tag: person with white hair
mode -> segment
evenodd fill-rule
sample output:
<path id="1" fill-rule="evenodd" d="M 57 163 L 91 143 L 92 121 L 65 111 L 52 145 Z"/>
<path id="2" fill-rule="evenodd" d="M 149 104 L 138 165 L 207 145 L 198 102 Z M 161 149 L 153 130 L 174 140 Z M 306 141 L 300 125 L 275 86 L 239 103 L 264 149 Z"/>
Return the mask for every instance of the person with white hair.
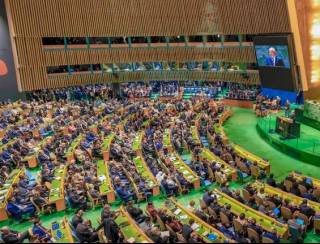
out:
<path id="1" fill-rule="evenodd" d="M 279 67 L 284 67 L 285 65 L 283 59 L 278 55 L 277 51 L 274 47 L 270 47 L 269 50 L 269 55 L 270 56 L 266 57 L 266 66 Z"/>

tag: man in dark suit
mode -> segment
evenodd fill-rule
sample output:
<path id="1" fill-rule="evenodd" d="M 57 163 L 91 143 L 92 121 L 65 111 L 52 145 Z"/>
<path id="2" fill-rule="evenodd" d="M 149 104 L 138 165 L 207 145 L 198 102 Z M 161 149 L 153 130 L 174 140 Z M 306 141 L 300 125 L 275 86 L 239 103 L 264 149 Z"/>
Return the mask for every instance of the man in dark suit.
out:
<path id="1" fill-rule="evenodd" d="M 275 48 L 271 47 L 269 50 L 269 55 L 266 59 L 266 66 L 279 67 L 284 67 L 285 65 L 283 59 L 281 57 L 277 56 L 277 50 L 276 52 Z"/>
<path id="2" fill-rule="evenodd" d="M 130 202 L 132 201 L 128 202 L 128 205 L 126 209 L 133 219 L 139 223 L 142 223 L 145 219 L 146 216 L 144 215 L 142 210 L 140 208 L 133 206 L 132 202 Z"/>
<path id="3" fill-rule="evenodd" d="M 194 224 L 195 221 L 192 219 L 189 220 L 189 226 L 188 224 L 184 224 L 182 228 L 182 234 L 185 240 L 188 242 L 189 238 L 190 240 L 191 234 L 193 231 L 194 230 L 190 227 Z"/>
<path id="4" fill-rule="evenodd" d="M 113 220 L 116 218 L 116 214 L 113 212 L 111 212 L 109 216 L 109 217 L 103 219 L 103 221 L 99 227 L 98 226 L 97 231 L 101 229 L 102 227 L 104 228 L 104 232 L 106 236 L 111 243 L 118 243 L 118 242 L 120 238 L 120 229 L 116 222 Z"/>
<path id="5" fill-rule="evenodd" d="M 213 192 L 212 194 L 212 191 L 206 191 L 203 196 L 203 199 L 202 199 L 208 207 L 212 202 L 213 202 L 215 198 L 213 197 L 212 196 Z"/>
<path id="6" fill-rule="evenodd" d="M 96 242 L 99 240 L 97 232 L 92 229 L 89 220 L 83 220 L 83 222 L 78 224 L 76 229 L 76 233 L 79 238 L 81 242 L 81 243 L 86 242 Z"/>
<path id="7" fill-rule="evenodd" d="M 269 239 L 273 240 L 274 243 L 278 243 L 280 242 L 280 238 L 278 237 L 277 232 L 275 228 L 273 228 L 272 227 L 271 232 L 265 232 L 263 235 L 263 237 L 269 238 Z"/>
<path id="8" fill-rule="evenodd" d="M 28 231 L 21 233 L 20 233 L 16 231 L 10 230 L 8 226 L 4 227 L 0 230 L 2 234 L 1 235 L 1 239 L 2 239 L 4 243 L 21 243 L 25 241 L 23 240 L 30 239 L 30 235 L 29 231 Z"/>
<path id="9" fill-rule="evenodd" d="M 305 215 L 309 218 L 310 218 L 310 217 L 315 215 L 315 210 L 308 206 L 308 200 L 306 199 L 304 199 L 302 204 L 299 206 L 300 210 L 301 213 Z"/>
<path id="10" fill-rule="evenodd" d="M 250 228 L 254 230 L 260 235 L 263 233 L 263 229 L 258 225 L 256 223 L 256 219 L 252 218 L 249 218 L 248 220 L 248 224 L 247 228 Z"/>
<path id="11" fill-rule="evenodd" d="M 76 215 L 74 215 L 71 222 L 72 226 L 76 229 L 78 225 L 79 224 L 83 222 L 83 217 L 82 219 L 83 213 L 83 209 L 82 211 L 81 209 L 77 211 Z"/>

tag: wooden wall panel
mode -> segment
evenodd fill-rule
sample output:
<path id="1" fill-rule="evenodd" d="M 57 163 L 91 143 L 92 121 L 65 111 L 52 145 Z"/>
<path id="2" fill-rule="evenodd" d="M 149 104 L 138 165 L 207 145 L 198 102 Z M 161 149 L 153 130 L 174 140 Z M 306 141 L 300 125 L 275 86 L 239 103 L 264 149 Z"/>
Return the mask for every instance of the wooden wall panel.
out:
<path id="1" fill-rule="evenodd" d="M 195 80 L 218 81 L 223 81 L 244 83 L 251 84 L 259 84 L 260 82 L 259 76 L 258 72 L 252 72 L 248 73 L 249 79 L 244 78 L 239 72 L 228 73 L 226 72 L 201 72 L 179 71 L 164 71 L 160 72 L 154 71 L 147 72 L 136 72 L 132 73 L 128 72 L 119 73 L 118 78 L 109 73 L 99 74 L 80 74 L 67 76 L 59 75 L 50 77 L 49 80 L 52 84 L 56 84 L 52 87 L 58 87 L 71 86 L 79 84 L 102 83 L 114 82 L 137 81 L 162 80 Z"/>
<path id="2" fill-rule="evenodd" d="M 228 48 L 223 49 L 215 48 L 178 48 L 145 50 L 139 49 L 93 50 L 45 51 L 42 46 L 42 37 L 82 37 L 89 36 L 93 37 L 114 36 L 167 36 L 209 34 L 248 34 L 271 33 L 286 33 L 291 31 L 288 15 L 286 0 L 159 0 L 4 0 L 9 4 L 12 14 L 13 31 L 18 55 L 18 69 L 21 76 L 21 90 L 30 90 L 42 87 L 52 87 L 96 81 L 97 75 L 77 75 L 72 77 L 55 79 L 48 79 L 46 72 L 46 67 L 55 65 L 100 63 L 114 62 L 118 63 L 140 61 L 170 61 L 213 60 L 228 61 L 249 63 L 255 62 L 254 51 L 250 46 L 242 49 Z M 137 80 L 149 75 L 136 74 L 126 74 L 122 80 L 131 79 Z M 109 81 L 113 79 L 104 75 L 97 78 Z M 196 77 L 205 77 L 212 74 L 192 74 Z M 234 81 L 236 77 L 243 81 L 238 76 L 229 74 Z M 158 73 L 150 77 L 162 78 Z M 170 78 L 171 74 L 161 74 Z M 215 74 L 213 78 L 219 78 L 219 74 Z M 259 79 L 255 77 L 253 81 L 258 82 Z M 227 80 L 224 73 L 222 78 Z M 171 76 L 176 77 L 176 73 Z"/>
<path id="3" fill-rule="evenodd" d="M 19 25 L 16 29 L 17 35 L 26 36 L 64 36 L 81 37 L 85 35 L 96 36 L 106 36 L 177 35 L 194 35 L 198 33 L 243 34 L 289 32 L 290 30 L 285 0 L 187 0 L 148 0 L 50 0 L 9 0 L 13 10 L 18 14 L 13 16 L 13 21 Z"/>
<path id="4" fill-rule="evenodd" d="M 297 15 L 299 16 L 298 20 L 299 24 L 298 22 L 299 27 L 301 40 L 303 44 L 301 48 L 302 48 L 303 54 L 304 55 L 305 67 L 307 75 L 307 79 L 310 84 L 311 80 L 311 47 L 311 42 L 312 44 L 310 30 L 311 32 L 311 27 L 312 5 L 311 0 L 295 0 L 296 7 L 297 11 Z"/>
<path id="5" fill-rule="evenodd" d="M 124 49 L 102 50 L 90 50 L 86 49 L 82 50 L 74 50 L 66 51 L 62 50 L 58 51 L 45 51 L 44 53 L 46 66 L 86 64 L 113 63 L 139 62 L 174 61 L 211 61 L 240 62 L 253 63 L 256 61 L 254 48 L 250 47 L 239 48 L 231 47 L 229 48 L 183 48 L 161 49 L 144 50 L 142 49 Z"/>

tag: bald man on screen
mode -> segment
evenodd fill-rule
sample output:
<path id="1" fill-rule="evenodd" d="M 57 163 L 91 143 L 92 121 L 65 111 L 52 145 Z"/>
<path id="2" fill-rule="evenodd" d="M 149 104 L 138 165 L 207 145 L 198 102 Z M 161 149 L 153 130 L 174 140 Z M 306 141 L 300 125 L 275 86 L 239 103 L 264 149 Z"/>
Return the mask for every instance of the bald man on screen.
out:
<path id="1" fill-rule="evenodd" d="M 282 59 L 282 58 L 277 55 L 277 52 L 275 48 L 271 47 L 270 49 L 269 47 L 269 55 L 266 59 L 266 66 L 279 67 L 284 67 L 285 65 Z"/>

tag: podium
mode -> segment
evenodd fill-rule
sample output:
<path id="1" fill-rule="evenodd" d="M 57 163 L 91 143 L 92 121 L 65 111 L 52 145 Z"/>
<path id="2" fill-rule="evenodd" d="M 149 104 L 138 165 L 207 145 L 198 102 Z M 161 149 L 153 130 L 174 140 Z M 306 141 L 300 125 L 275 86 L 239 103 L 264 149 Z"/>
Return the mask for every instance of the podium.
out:
<path id="1" fill-rule="evenodd" d="M 300 123 L 299 123 L 292 119 L 284 117 L 277 117 L 276 124 L 276 133 L 277 133 L 281 135 L 283 139 L 291 139 L 300 138 Z"/>

